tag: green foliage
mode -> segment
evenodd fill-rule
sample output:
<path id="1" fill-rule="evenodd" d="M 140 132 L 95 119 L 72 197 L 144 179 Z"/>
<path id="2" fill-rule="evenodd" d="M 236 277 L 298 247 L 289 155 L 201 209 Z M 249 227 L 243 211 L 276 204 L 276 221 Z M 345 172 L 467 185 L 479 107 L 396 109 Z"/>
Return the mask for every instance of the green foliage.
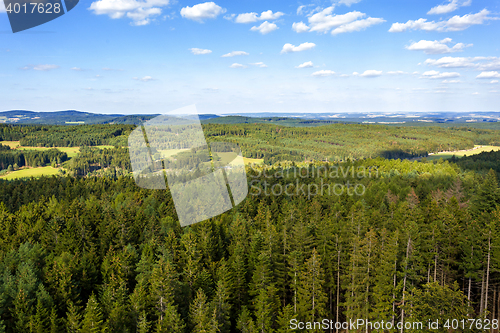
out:
<path id="1" fill-rule="evenodd" d="M 426 163 L 377 158 L 344 163 L 297 163 L 307 175 L 296 176 L 293 163 L 260 167 L 248 170 L 249 179 L 284 186 L 297 180 L 306 185 L 347 183 L 364 185 L 364 195 L 304 194 L 274 196 L 253 192 L 233 210 L 198 224 L 183 228 L 179 224 L 169 190 L 149 190 L 138 188 L 131 177 L 58 177 L 0 182 L 0 329 L 10 333 L 43 332 L 217 332 L 287 332 L 291 319 L 314 321 L 327 318 L 344 321 L 355 317 L 378 321 L 412 320 L 450 316 L 491 317 L 498 314 L 500 228 L 495 173 L 476 173 L 461 170 L 452 163 Z M 350 171 L 345 175 L 324 177 L 337 167 L 372 170 L 373 176 L 359 177 Z M 89 158 L 98 157 L 100 152 L 88 149 Z"/>

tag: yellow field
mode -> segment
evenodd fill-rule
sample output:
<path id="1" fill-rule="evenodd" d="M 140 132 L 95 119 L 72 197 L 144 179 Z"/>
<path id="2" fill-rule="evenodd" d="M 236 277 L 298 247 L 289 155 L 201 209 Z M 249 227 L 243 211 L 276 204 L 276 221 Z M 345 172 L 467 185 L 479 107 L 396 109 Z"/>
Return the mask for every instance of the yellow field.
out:
<path id="1" fill-rule="evenodd" d="M 251 164 L 253 163 L 258 164 L 262 164 L 264 163 L 264 159 L 256 159 L 243 157 L 244 163 L 247 164 Z"/>
<path id="2" fill-rule="evenodd" d="M 54 168 L 50 166 L 45 166 L 47 167 L 29 168 L 23 169 L 11 172 L 6 175 L 0 176 L 1 179 L 14 180 L 12 179 L 27 178 L 33 177 L 38 178 L 44 176 L 57 175 L 60 168 Z"/>
<path id="3" fill-rule="evenodd" d="M 66 152 L 69 158 L 75 157 L 79 152 L 79 147 L 40 147 L 20 146 L 18 141 L 0 141 L 3 145 L 7 145 L 11 147 L 11 149 L 28 150 L 42 150 L 57 149 L 62 152 Z M 109 149 L 114 148 L 114 146 L 108 145 L 101 145 L 97 146 L 94 146 L 100 149 Z"/>
<path id="4" fill-rule="evenodd" d="M 6 145 L 10 147 L 12 149 L 17 148 L 15 147 L 19 146 L 19 141 L 0 141 L 1 144 Z"/>
<path id="5" fill-rule="evenodd" d="M 427 160 L 434 160 L 442 158 L 444 159 L 448 159 L 452 157 L 454 155 L 458 158 L 465 156 L 470 156 L 479 154 L 483 152 L 498 151 L 500 150 L 500 146 L 480 146 L 476 145 L 474 150 L 465 150 L 450 152 L 441 152 L 427 157 Z"/>

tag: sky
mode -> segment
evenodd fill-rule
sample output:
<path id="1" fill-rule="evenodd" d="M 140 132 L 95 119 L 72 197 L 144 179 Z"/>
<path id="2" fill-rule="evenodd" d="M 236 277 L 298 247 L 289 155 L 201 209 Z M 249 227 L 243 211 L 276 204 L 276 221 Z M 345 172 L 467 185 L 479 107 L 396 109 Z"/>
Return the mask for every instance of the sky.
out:
<path id="1" fill-rule="evenodd" d="M 272 1 L 250 0 L 205 2 L 186 0 L 82 0 L 73 10 L 50 22 L 22 32 L 12 33 L 3 2 L 0 6 L 0 111 L 15 110 L 50 111 L 75 110 L 99 113 L 130 114 L 146 114 L 166 112 L 195 103 L 199 112 L 219 114 L 261 112 L 371 112 L 500 111 L 500 0 L 396 0 Z"/>

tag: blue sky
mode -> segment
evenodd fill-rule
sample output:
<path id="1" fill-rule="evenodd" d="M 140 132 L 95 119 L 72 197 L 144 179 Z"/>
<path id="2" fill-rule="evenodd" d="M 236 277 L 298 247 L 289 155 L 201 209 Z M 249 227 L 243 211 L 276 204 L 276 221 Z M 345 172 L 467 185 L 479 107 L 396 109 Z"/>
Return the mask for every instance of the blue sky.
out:
<path id="1" fill-rule="evenodd" d="M 0 110 L 20 109 L 37 111 L 76 110 L 102 113 L 160 113 L 195 103 L 200 113 L 286 112 L 500 111 L 500 1 L 481 0 L 389 1 L 358 0 L 314 1 L 222 1 L 208 2 L 176 0 L 83 0 L 70 12 L 55 20 L 23 32 L 12 34 L 4 7 L 0 11 Z"/>

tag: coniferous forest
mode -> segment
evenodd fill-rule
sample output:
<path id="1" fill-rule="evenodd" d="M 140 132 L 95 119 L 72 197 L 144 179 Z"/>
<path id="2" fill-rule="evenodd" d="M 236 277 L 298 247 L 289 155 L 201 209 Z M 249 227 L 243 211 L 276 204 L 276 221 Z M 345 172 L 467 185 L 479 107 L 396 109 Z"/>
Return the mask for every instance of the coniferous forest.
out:
<path id="1" fill-rule="evenodd" d="M 134 127 L 127 125 L 60 126 L 0 126 L 2 140 L 20 140 L 25 145 L 51 147 L 114 144 L 113 150 L 84 147 L 71 159 L 47 149 L 47 161 L 67 167 L 67 175 L 0 182 L 0 332 L 131 332 L 205 333 L 330 332 L 424 332 L 429 322 L 440 321 L 434 332 L 497 332 L 500 315 L 500 153 L 494 152 L 444 161 L 398 159 L 422 156 L 439 150 L 472 148 L 475 144 L 494 144 L 499 141 L 498 131 L 463 128 L 404 128 L 339 124 L 309 128 L 290 128 L 249 124 L 241 125 L 205 125 L 208 141 L 223 138 L 231 142 L 240 142 L 245 157 L 264 159 L 264 164 L 247 166 L 249 194 L 241 204 L 224 214 L 187 227 L 180 227 L 169 190 L 148 190 L 137 187 L 130 173 L 126 137 Z M 0 147 L 0 157 L 7 162 L 21 154 Z M 344 325 L 358 319 L 386 325 L 378 327 Z M 22 155 L 28 165 L 43 156 Z M 378 135 L 368 144 L 368 128 Z M 397 323 L 411 323 L 406 328 L 396 329 Z M 325 318 L 334 325 L 321 326 Z M 345 136 L 339 135 L 339 127 L 345 128 Z"/>

